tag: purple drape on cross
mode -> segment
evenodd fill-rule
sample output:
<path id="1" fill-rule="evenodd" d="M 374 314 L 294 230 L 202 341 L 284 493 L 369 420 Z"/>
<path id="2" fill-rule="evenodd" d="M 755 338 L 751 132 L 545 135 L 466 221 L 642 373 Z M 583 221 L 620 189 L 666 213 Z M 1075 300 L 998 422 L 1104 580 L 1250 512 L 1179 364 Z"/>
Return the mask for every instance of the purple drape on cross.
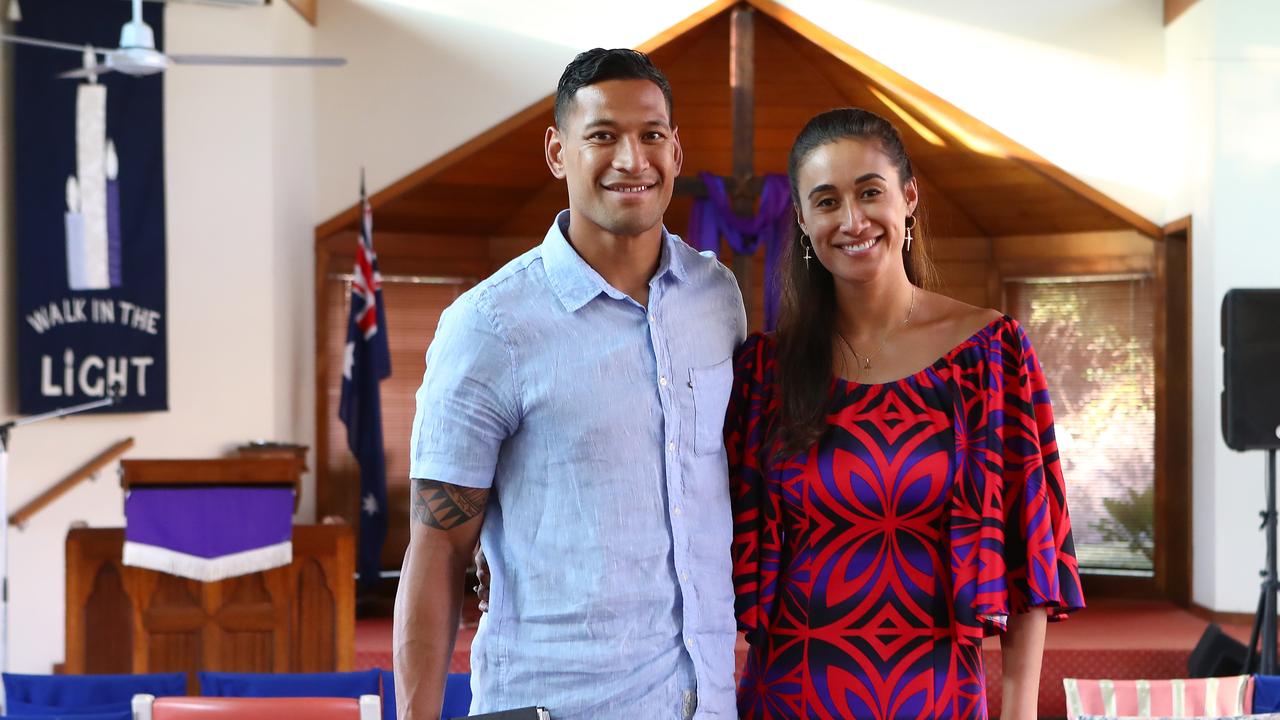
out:
<path id="1" fill-rule="evenodd" d="M 692 246 L 701 251 L 719 251 L 721 237 L 725 239 L 734 252 L 743 255 L 752 255 L 762 243 L 765 249 L 764 322 L 766 331 L 776 327 L 779 293 L 776 265 L 791 232 L 794 214 L 790 196 L 790 185 L 785 175 L 771 174 L 765 176 L 758 209 L 754 217 L 746 218 L 736 215 L 722 178 L 706 171 L 699 174 L 707 192 L 706 197 L 696 199 L 692 210 L 687 240 Z"/>

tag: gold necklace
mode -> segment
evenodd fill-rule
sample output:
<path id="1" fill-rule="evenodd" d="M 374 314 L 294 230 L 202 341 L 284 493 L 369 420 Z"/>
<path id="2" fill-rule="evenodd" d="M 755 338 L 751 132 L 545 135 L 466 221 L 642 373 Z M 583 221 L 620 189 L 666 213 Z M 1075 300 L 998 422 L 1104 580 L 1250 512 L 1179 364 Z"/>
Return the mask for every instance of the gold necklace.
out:
<path id="1" fill-rule="evenodd" d="M 859 368 L 859 378 L 863 372 L 872 369 L 871 360 L 883 350 L 888 340 L 896 330 L 909 324 L 913 313 L 916 295 L 916 288 L 912 284 L 910 304 L 905 318 L 900 325 L 891 328 L 882 340 L 876 351 L 869 355 L 863 356 L 859 354 L 845 336 L 837 330 L 837 334 L 848 348 L 855 358 L 855 363 Z"/>

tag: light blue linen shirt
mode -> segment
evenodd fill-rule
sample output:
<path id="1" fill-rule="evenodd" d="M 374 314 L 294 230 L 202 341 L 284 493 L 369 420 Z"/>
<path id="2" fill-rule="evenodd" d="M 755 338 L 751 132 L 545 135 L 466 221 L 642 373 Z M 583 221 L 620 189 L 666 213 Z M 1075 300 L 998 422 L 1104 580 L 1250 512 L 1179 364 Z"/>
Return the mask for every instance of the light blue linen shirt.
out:
<path id="1" fill-rule="evenodd" d="M 580 257 L 566 239 L 569 212 L 563 211 L 540 244 L 461 296 L 443 315 L 427 355 L 411 443 L 411 477 L 491 490 L 480 539 L 491 569 L 490 603 L 472 646 L 472 714 L 542 704 L 556 720 L 737 718 L 733 678 L 735 629 L 730 553 L 732 522 L 722 427 L 732 384 L 732 354 L 745 336 L 746 323 L 740 294 L 732 274 L 714 258 L 700 254 L 664 229 L 659 267 L 650 282 L 648 308 L 611 286 Z"/>

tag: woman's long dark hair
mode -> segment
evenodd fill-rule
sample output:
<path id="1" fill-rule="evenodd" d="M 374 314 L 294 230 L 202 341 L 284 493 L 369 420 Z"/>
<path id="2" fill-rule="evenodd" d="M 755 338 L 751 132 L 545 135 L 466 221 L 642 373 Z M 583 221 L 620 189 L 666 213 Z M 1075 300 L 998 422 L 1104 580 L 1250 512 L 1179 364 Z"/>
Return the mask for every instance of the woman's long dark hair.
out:
<path id="1" fill-rule="evenodd" d="M 781 258 L 781 302 L 777 332 L 778 345 L 776 381 L 781 403 L 781 421 L 778 426 L 778 437 L 786 454 L 802 453 L 819 440 L 825 431 L 833 376 L 833 346 L 837 309 L 833 277 L 820 262 L 804 263 L 801 233 L 798 224 Z M 885 118 L 859 108 L 841 108 L 824 112 L 811 119 L 800 132 L 790 151 L 788 167 L 793 205 L 801 207 L 797 179 L 799 168 L 817 148 L 844 139 L 876 142 L 896 166 L 902 185 L 914 177 L 910 160 L 897 130 Z M 924 289 L 934 285 L 936 272 L 925 247 L 921 209 L 917 206 L 911 251 L 902 251 L 906 274 L 911 283 Z"/>

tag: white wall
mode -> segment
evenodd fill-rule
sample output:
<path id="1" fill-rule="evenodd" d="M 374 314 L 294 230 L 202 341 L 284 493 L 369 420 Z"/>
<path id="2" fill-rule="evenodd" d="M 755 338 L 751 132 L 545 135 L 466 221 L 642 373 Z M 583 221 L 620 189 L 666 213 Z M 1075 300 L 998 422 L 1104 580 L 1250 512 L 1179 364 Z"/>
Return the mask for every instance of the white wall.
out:
<path id="1" fill-rule="evenodd" d="M 138 439 L 130 457 L 216 457 L 249 439 L 262 438 L 312 444 L 313 328 L 311 304 L 315 158 L 312 106 L 313 71 L 178 67 L 165 78 L 169 367 L 170 412 L 71 419 L 16 430 L 11 457 L 9 507 L 18 507 L 113 442 L 129 435 Z M 85 485 L 59 500 L 22 531 L 11 530 L 11 670 L 44 673 L 63 658 L 63 543 L 69 522 L 80 518 L 95 526 L 121 526 L 122 497 L 113 467 L 96 483 Z M 169 5 L 166 21 L 167 49 L 177 52 L 309 54 L 312 29 L 283 2 L 266 8 L 232 10 L 185 4 Z M 0 354 L 0 416 L 15 415 L 11 217 L 5 212 L 0 314 L 7 350 Z M 300 519 L 310 520 L 314 492 L 307 481 Z M 0 182 L 9 183 L 8 164 Z"/>
<path id="2" fill-rule="evenodd" d="M 1223 611 L 1252 612 L 1257 604 L 1258 572 L 1264 562 L 1264 542 L 1255 520 L 1263 506 L 1264 452 L 1232 452 L 1222 441 L 1219 396 L 1223 382 L 1219 308 L 1226 290 L 1238 287 L 1280 287 L 1280 246 L 1275 241 L 1273 209 L 1280 194 L 1280 145 L 1274 136 L 1280 124 L 1280 6 L 1268 0 L 1202 0 L 1171 26 L 1169 48 L 1170 85 L 1179 104 L 1174 111 L 1185 117 L 1186 169 L 1181 187 L 1170 196 L 1169 217 L 1192 214 L 1193 310 L 1193 366 L 1194 598 L 1197 603 Z"/>
<path id="3" fill-rule="evenodd" d="M 384 187 L 553 91 L 560 72 L 576 51 L 571 48 L 447 15 L 412 10 L 384 0 L 321 0 L 316 40 L 317 53 L 348 57 L 348 70 L 317 76 L 316 125 L 320 172 L 317 178 L 317 208 L 323 220 L 357 203 L 359 169 L 365 167 L 370 194 Z"/>

